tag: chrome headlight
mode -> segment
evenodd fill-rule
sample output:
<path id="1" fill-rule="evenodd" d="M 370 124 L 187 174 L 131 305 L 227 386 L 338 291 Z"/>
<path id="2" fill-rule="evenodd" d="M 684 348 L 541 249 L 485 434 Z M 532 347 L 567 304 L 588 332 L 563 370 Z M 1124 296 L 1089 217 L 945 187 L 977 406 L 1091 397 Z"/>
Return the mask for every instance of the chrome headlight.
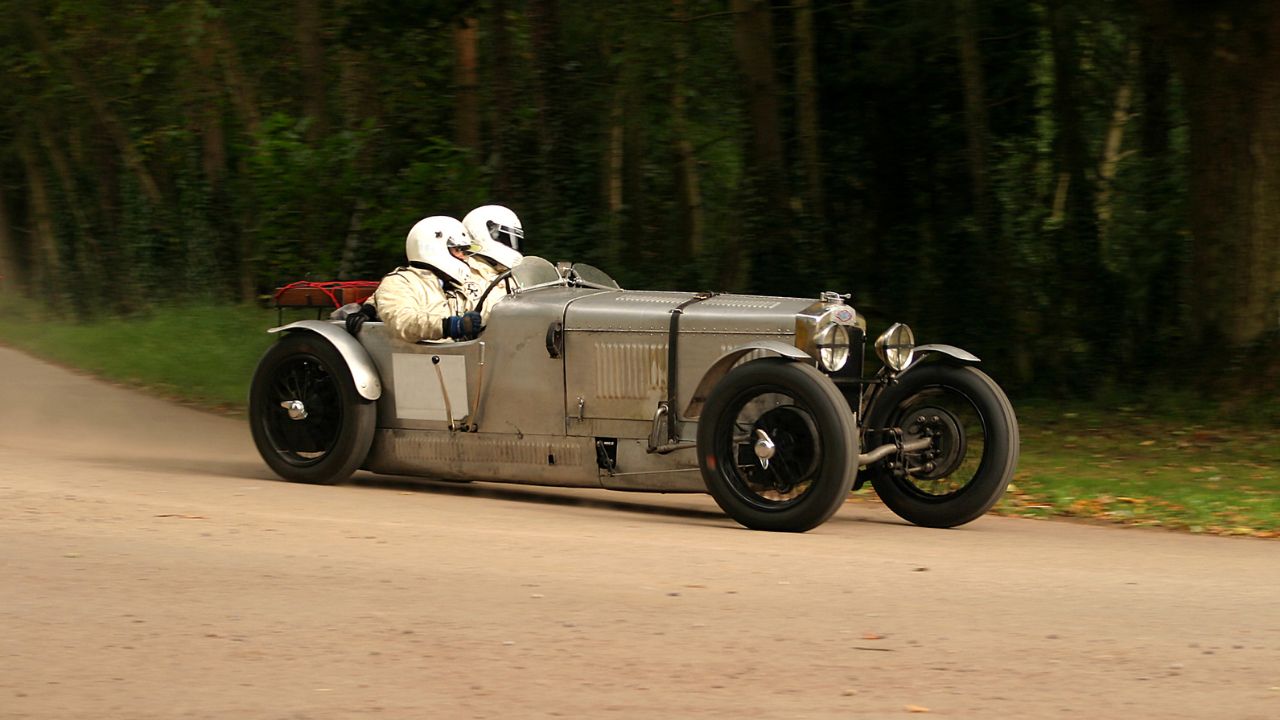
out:
<path id="1" fill-rule="evenodd" d="M 818 351 L 818 358 L 821 368 L 827 372 L 835 373 L 845 366 L 850 356 L 850 335 L 846 327 L 832 322 L 818 333 L 815 344 Z"/>
<path id="2" fill-rule="evenodd" d="M 896 372 L 900 372 L 910 364 L 913 358 L 915 343 L 913 334 L 909 327 L 900 323 L 895 323 L 878 338 L 875 345 L 878 356 L 884 364 Z"/>

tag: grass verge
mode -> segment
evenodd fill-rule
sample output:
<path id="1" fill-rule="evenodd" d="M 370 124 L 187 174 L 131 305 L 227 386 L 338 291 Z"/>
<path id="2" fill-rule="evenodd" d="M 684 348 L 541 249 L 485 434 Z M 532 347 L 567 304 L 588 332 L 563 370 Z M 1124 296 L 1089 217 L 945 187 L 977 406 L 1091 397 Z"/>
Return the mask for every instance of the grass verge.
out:
<path id="1" fill-rule="evenodd" d="M 996 509 L 1001 514 L 1039 517 L 1056 516 L 1079 517 L 1124 524 L 1160 526 L 1214 534 L 1280 538 L 1280 433 L 1269 427 L 1255 427 L 1198 416 L 1191 422 L 1165 415 L 1151 416 L 1129 406 L 1106 409 L 1083 407 L 1065 409 L 1033 404 L 1019 408 L 1022 433 L 1022 458 L 1009 493 Z"/>
<path id="2" fill-rule="evenodd" d="M 275 339 L 264 330 L 277 324 L 277 312 L 252 306 L 217 306 L 198 305 L 158 308 L 132 319 L 108 318 L 87 322 L 75 322 L 49 317 L 29 304 L 13 303 L 8 305 L 22 309 L 8 314 L 0 327 L 1 343 L 114 382 L 142 388 L 165 397 L 221 411 L 242 411 L 247 399 L 248 385 L 259 357 Z"/>
<path id="3" fill-rule="evenodd" d="M 1194 415 L 1143 411 L 1134 407 L 1066 406 L 1015 402 L 1022 431 L 1021 461 L 1011 488 L 995 510 L 998 514 L 1043 518 L 1066 517 L 1133 525 L 1159 526 L 1199 533 L 1280 538 L 1280 435 L 1275 429 L 1219 419 L 1199 408 Z M 78 323 L 43 316 L 29 304 L 5 303 L 23 309 L 9 314 L 0 326 L 0 342 L 113 381 L 142 388 L 178 400 L 224 411 L 242 411 L 255 363 L 274 338 L 263 331 L 277 323 L 277 311 L 248 306 L 217 307 L 197 305 L 157 309 L 141 317 Z M 871 492 L 862 492 L 856 498 L 874 498 Z M 315 317 L 312 312 L 284 319 Z M 1155 398 L 1152 407 L 1165 405 Z"/>

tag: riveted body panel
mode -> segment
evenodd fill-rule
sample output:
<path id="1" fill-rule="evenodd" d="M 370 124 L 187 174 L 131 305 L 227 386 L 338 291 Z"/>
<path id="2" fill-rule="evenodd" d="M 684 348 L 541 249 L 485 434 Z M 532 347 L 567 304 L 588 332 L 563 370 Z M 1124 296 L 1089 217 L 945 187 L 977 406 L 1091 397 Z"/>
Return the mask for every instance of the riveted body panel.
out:
<path id="1" fill-rule="evenodd" d="M 358 337 L 349 337 L 339 323 L 317 323 L 310 330 L 324 334 L 350 357 L 364 387 L 377 387 L 377 431 L 364 468 L 378 472 L 456 479 L 671 492 L 701 491 L 703 486 L 691 440 L 696 433 L 698 409 L 720 378 L 736 365 L 769 355 L 812 363 L 811 354 L 796 346 L 797 331 L 815 310 L 814 299 L 656 291 L 632 291 L 551 283 L 511 294 L 495 305 L 478 340 L 408 343 L 392 336 L 381 322 L 366 322 Z M 671 358 L 676 357 L 674 413 L 658 412 L 670 401 Z"/>
<path id="2" fill-rule="evenodd" d="M 708 369 L 727 352 L 754 341 L 767 340 L 789 343 L 796 333 L 796 314 L 815 303 L 810 299 L 740 295 L 717 295 L 701 300 L 695 293 L 622 291 L 599 294 L 573 303 L 566 312 L 566 395 L 575 402 L 583 398 L 583 418 L 647 420 L 668 393 L 670 347 L 673 313 L 677 313 L 678 355 L 676 403 L 680 409 L 688 407 Z"/>
<path id="3" fill-rule="evenodd" d="M 1012 408 L 995 383 L 971 367 L 979 358 L 951 345 L 916 345 L 908 328 L 895 324 L 875 345 L 885 365 L 873 378 L 862 377 L 867 321 L 835 291 L 808 298 L 660 291 L 626 291 L 598 269 L 528 257 L 504 275 L 512 291 L 493 305 L 477 339 L 404 343 L 376 319 L 346 328 L 345 322 L 304 321 L 271 331 L 315 333 L 337 350 L 289 339 L 268 351 L 255 372 L 249 406 L 254 439 L 268 465 L 287 480 L 339 483 L 358 467 L 380 473 L 442 479 L 655 492 L 709 492 L 724 510 L 746 527 L 797 532 L 817 526 L 844 504 L 848 492 L 869 479 L 892 509 L 913 522 L 942 528 L 980 516 L 1004 492 L 1016 461 L 1017 431 Z M 919 486 L 952 473 L 968 450 L 965 428 L 936 397 L 957 395 L 983 416 L 976 495 L 962 489 L 921 501 L 933 486 Z M 890 352 L 935 356 L 936 362 L 890 364 Z M 926 398 L 913 383 L 934 393 Z"/>

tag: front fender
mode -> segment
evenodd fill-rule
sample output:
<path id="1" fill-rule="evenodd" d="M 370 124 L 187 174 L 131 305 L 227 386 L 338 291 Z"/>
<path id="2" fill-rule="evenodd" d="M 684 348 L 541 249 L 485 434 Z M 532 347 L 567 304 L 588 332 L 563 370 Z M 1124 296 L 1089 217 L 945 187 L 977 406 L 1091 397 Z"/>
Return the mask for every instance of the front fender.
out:
<path id="1" fill-rule="evenodd" d="M 293 332 L 311 332 L 319 335 L 329 342 L 340 354 L 346 363 L 351 374 L 357 391 L 364 399 L 372 401 L 379 399 L 382 391 L 380 377 L 372 360 L 368 353 L 358 340 L 346 331 L 343 325 L 319 320 L 303 320 L 279 327 L 268 329 L 268 333 Z"/>
<path id="2" fill-rule="evenodd" d="M 935 354 L 942 356 L 940 361 L 962 366 L 975 365 L 981 362 L 978 357 L 960 348 L 945 344 L 928 344 L 915 347 L 914 352 L 914 358 L 911 365 L 901 372 L 907 372 L 916 367 L 925 356 Z"/>
<path id="3" fill-rule="evenodd" d="M 773 340 L 758 340 L 739 346 L 720 356 L 705 372 L 694 393 L 682 417 L 691 418 L 699 416 L 712 389 L 744 355 L 756 351 L 771 353 L 794 360 L 811 364 L 815 362 L 813 357 L 791 344 Z"/>

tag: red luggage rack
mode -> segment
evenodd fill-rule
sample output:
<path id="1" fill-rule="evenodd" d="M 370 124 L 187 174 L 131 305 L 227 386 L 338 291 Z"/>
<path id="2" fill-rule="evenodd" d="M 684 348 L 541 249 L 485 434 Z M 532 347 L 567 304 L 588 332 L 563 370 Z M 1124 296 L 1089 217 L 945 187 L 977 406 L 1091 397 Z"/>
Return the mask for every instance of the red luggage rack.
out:
<path id="1" fill-rule="evenodd" d="M 373 294 L 379 285 L 377 281 L 300 281 L 278 288 L 273 294 L 273 301 L 278 313 L 278 322 L 283 325 L 283 309 L 316 309 L 317 319 L 321 319 L 323 315 L 348 303 L 361 303 Z"/>

